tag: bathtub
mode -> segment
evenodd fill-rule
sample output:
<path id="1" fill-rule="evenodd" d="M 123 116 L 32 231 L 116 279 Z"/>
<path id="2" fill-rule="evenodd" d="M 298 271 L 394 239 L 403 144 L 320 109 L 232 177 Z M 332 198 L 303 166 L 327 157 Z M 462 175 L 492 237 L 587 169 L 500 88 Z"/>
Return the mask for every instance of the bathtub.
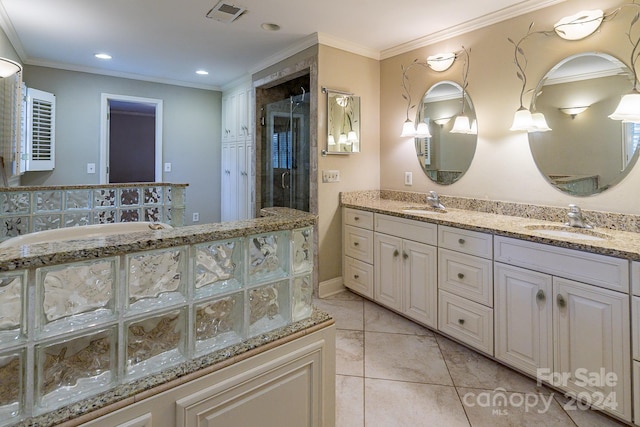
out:
<path id="1" fill-rule="evenodd" d="M 24 245 L 42 243 L 48 243 L 56 241 L 62 241 L 86 239 L 92 239 L 111 235 L 145 231 L 164 229 L 173 229 L 171 225 L 164 223 L 142 221 L 138 222 L 128 222 L 90 225 L 62 228 L 35 232 L 10 238 L 0 243 L 0 248 L 17 247 Z"/>

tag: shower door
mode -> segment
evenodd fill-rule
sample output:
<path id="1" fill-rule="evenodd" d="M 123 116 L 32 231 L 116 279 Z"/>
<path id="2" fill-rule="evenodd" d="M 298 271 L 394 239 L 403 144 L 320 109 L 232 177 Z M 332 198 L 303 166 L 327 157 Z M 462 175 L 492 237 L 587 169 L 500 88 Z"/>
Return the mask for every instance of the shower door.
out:
<path id="1" fill-rule="evenodd" d="M 286 100 L 275 102 L 265 105 L 265 130 L 262 140 L 262 146 L 261 207 L 267 207 L 280 206 L 309 211 L 309 183 L 310 179 L 309 168 L 309 94 L 296 96 Z"/>

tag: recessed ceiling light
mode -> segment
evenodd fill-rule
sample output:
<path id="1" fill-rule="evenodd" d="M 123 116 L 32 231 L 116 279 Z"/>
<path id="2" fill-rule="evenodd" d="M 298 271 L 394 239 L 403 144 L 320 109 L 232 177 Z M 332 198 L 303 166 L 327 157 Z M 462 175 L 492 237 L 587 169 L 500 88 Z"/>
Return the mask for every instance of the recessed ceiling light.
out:
<path id="1" fill-rule="evenodd" d="M 198 70 L 197 69 L 196 74 L 203 75 L 207 75 L 209 74 L 208 71 L 204 70 Z"/>
<path id="2" fill-rule="evenodd" d="M 276 24 L 272 23 L 263 23 L 262 25 L 261 23 L 261 28 L 266 31 L 276 31 L 280 30 L 280 26 Z"/>
<path id="3" fill-rule="evenodd" d="M 104 53 L 98 53 L 94 55 L 96 58 L 101 59 L 107 60 L 112 59 L 112 56 L 108 54 Z"/>

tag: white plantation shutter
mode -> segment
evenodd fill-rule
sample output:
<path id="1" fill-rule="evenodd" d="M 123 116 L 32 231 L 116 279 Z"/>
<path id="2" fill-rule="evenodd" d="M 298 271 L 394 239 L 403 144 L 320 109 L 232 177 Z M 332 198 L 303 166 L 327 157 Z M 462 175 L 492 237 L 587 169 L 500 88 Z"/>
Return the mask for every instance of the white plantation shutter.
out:
<path id="1" fill-rule="evenodd" d="M 38 171 L 53 170 L 55 166 L 55 95 L 35 89 L 27 88 L 27 95 L 26 139 L 25 154 L 25 171 Z"/>

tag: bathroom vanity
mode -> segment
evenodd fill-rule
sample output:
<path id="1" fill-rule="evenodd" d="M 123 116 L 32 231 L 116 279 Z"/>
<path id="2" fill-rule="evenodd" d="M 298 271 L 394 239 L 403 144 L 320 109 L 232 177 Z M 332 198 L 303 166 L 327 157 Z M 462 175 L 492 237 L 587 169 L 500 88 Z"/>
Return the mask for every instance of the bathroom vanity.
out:
<path id="1" fill-rule="evenodd" d="M 640 279 L 640 234 L 604 228 L 578 229 L 564 226 L 559 220 L 562 210 L 551 208 L 536 220 L 535 208 L 519 217 L 472 210 L 481 203 L 468 201 L 472 209 L 461 209 L 459 201 L 444 201 L 445 209 L 432 209 L 426 203 L 424 193 L 374 192 L 342 193 L 344 284 L 351 290 L 484 354 L 623 420 L 640 424 L 640 326 L 638 322 Z M 499 210 L 509 211 L 502 205 Z"/>
<path id="2" fill-rule="evenodd" d="M 262 218 L 244 221 L 181 227 L 86 238 L 0 248 L 0 426 L 41 425 L 150 426 L 245 425 L 281 426 L 290 423 L 307 426 L 330 426 L 334 424 L 335 392 L 335 328 L 332 318 L 311 306 L 314 269 L 313 232 L 317 219 L 314 215 L 285 208 L 264 209 Z"/>

